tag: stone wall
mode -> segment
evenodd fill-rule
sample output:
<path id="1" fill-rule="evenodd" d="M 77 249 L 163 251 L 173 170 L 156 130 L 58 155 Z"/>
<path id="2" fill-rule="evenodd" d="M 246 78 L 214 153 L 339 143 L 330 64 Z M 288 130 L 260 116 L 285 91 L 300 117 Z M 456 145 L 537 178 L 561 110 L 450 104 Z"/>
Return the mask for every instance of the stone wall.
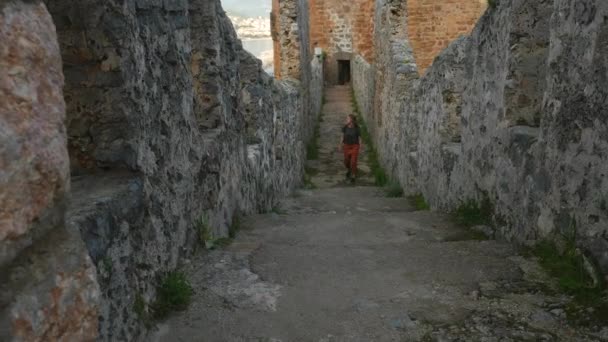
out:
<path id="1" fill-rule="evenodd" d="M 352 84 L 353 90 L 357 100 L 360 111 L 366 119 L 373 110 L 373 89 L 375 89 L 375 83 L 374 85 L 375 78 L 373 65 L 369 63 L 360 55 L 356 55 L 353 61 Z"/>
<path id="2" fill-rule="evenodd" d="M 410 41 L 403 20 L 395 20 L 407 7 L 406 0 L 390 1 L 379 0 L 377 10 L 376 42 L 375 91 L 372 104 L 362 104 L 362 108 L 374 108 L 364 113 L 373 134 L 381 160 L 392 177 L 400 182 L 408 193 L 422 193 L 435 209 L 452 210 L 466 200 L 488 201 L 494 205 L 495 235 L 515 241 L 537 240 L 576 230 L 579 246 L 596 260 L 603 273 L 608 273 L 608 212 L 606 208 L 608 149 L 606 118 L 608 114 L 607 70 L 608 4 L 601 0 L 502 1 L 482 17 L 470 36 L 456 40 L 441 53 L 422 78 L 418 78 Z M 370 96 L 363 78 L 353 84 L 360 103 Z M 366 68 L 357 67 L 356 72 L 369 72 Z"/>
<path id="3" fill-rule="evenodd" d="M 408 16 L 407 21 L 410 41 L 414 51 L 414 56 L 421 75 L 432 64 L 435 57 L 455 39 L 460 36 L 469 34 L 476 23 L 487 7 L 487 0 L 456 0 L 447 1 L 425 0 L 408 0 L 407 5 Z"/>
<path id="4" fill-rule="evenodd" d="M 60 52 L 51 17 L 40 2 L 1 2 L 0 7 L 0 340 L 36 341 L 63 340 L 85 341 L 93 339 L 97 333 L 100 290 L 96 280 L 96 272 L 78 232 L 66 229 L 65 214 L 70 189 L 69 166 L 66 132 L 63 122 L 65 118 L 65 106 L 62 89 L 64 83 Z"/>
<path id="5" fill-rule="evenodd" d="M 313 123 L 320 107 L 320 99 L 313 96 L 322 95 L 323 87 L 323 74 L 318 74 L 323 65 L 318 65 L 319 60 L 315 60 L 310 63 L 304 63 L 300 61 L 311 61 L 313 57 L 309 48 L 309 9 L 307 0 L 273 0 L 271 18 L 275 60 L 274 67 L 274 78 L 297 80 L 306 86 L 301 87 L 301 95 L 305 110 L 301 114 L 305 123 Z M 305 141 L 312 137 L 314 126 L 310 124 L 303 129 Z"/>
<path id="6" fill-rule="evenodd" d="M 308 48 L 309 42 L 309 12 L 307 0 L 273 0 L 272 4 L 271 21 L 272 36 L 274 45 L 274 54 L 275 58 L 274 69 L 274 76 L 278 79 L 288 78 L 299 80 L 310 77 L 310 70 L 308 64 L 302 64 L 300 60 L 310 60 L 311 53 Z"/>
<path id="7" fill-rule="evenodd" d="M 302 182 L 306 142 L 312 131 L 312 119 L 321 109 L 322 69 L 318 61 L 311 61 L 307 51 L 300 52 L 297 67 L 306 74 L 298 80 L 276 81 L 261 69 L 261 62 L 244 51 L 218 0 L 136 1 L 108 2 L 57 0 L 43 2 L 14 0 L 0 6 L 0 41 L 13 43 L 0 47 L 0 73 L 7 71 L 0 84 L 0 119 L 5 133 L 0 166 L 0 181 L 6 182 L 0 192 L 0 243 L 2 275 L 2 304 L 0 338 L 57 339 L 87 340 L 98 334 L 101 340 L 143 340 L 145 335 L 145 321 L 161 280 L 199 246 L 200 227 L 206 226 L 215 237 L 225 236 L 237 215 L 267 211 Z M 7 49 L 20 43 L 27 44 L 21 49 Z M 48 318 L 37 316 L 43 307 Z M 65 95 L 60 91 L 65 73 Z"/>

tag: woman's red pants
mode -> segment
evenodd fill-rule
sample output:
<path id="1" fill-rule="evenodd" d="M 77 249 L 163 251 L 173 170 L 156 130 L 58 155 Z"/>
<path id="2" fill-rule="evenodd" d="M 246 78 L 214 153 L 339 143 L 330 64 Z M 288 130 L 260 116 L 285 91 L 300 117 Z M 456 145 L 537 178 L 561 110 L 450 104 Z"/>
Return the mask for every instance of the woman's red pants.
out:
<path id="1" fill-rule="evenodd" d="M 344 163 L 345 167 L 351 171 L 352 176 L 356 176 L 357 170 L 357 165 L 358 157 L 360 146 L 359 144 L 355 144 L 351 145 L 345 144 L 344 147 Z"/>

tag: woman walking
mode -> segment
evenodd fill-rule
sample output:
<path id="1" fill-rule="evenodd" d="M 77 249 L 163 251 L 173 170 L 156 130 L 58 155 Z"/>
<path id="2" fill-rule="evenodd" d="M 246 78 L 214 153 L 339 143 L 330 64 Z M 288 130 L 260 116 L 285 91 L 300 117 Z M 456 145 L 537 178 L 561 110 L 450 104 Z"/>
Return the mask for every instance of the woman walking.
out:
<path id="1" fill-rule="evenodd" d="M 342 135 L 341 146 L 344 153 L 344 165 L 348 170 L 346 176 L 351 182 L 354 182 L 357 175 L 357 163 L 360 150 L 362 146 L 362 142 L 360 134 L 360 130 L 354 115 L 351 114 L 347 116 L 345 125 L 342 129 Z"/>

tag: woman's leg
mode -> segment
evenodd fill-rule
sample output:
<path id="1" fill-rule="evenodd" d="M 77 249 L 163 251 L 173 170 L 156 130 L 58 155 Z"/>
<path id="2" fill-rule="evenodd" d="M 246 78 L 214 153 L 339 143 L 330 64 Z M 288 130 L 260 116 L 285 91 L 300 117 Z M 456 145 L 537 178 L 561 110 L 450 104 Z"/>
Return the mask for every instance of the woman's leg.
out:
<path id="1" fill-rule="evenodd" d="M 354 145 L 351 151 L 350 158 L 350 167 L 351 173 L 353 177 L 356 177 L 357 173 L 357 166 L 359 150 L 359 145 Z"/>
<path id="2" fill-rule="evenodd" d="M 348 171 L 346 176 L 349 177 L 350 177 L 351 171 L 351 157 L 350 150 L 348 145 L 344 145 L 343 149 L 344 155 L 344 164 Z"/>

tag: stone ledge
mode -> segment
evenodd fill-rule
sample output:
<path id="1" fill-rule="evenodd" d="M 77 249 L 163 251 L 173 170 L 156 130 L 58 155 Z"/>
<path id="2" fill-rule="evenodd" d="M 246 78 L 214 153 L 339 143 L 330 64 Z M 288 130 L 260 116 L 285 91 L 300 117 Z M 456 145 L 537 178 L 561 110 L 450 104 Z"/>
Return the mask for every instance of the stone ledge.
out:
<path id="1" fill-rule="evenodd" d="M 96 266 L 96 272 L 101 293 L 101 299 L 99 305 L 99 334 L 106 339 L 131 340 L 143 329 L 136 315 L 132 312 L 133 300 L 139 293 L 146 293 L 148 298 L 154 286 L 152 280 L 163 265 L 153 265 L 156 261 L 146 256 L 148 251 L 157 251 L 158 246 L 146 240 L 151 233 L 144 224 L 144 210 L 156 210 L 159 204 L 152 199 L 150 205 L 144 205 L 144 182 L 138 175 L 125 171 L 113 171 L 82 176 L 74 177 L 72 181 L 71 201 L 66 217 L 68 229 L 72 232 L 78 232 L 86 247 L 91 260 Z"/>
<path id="2" fill-rule="evenodd" d="M 120 229 L 116 223 L 121 220 L 130 221 L 143 213 L 142 194 L 142 181 L 133 174 L 126 172 L 114 172 L 74 177 L 72 181 L 71 202 L 67 212 L 66 221 L 71 230 L 79 231 L 88 248 L 92 260 L 96 263 L 103 257 L 112 240 L 118 235 L 116 230 Z"/>

